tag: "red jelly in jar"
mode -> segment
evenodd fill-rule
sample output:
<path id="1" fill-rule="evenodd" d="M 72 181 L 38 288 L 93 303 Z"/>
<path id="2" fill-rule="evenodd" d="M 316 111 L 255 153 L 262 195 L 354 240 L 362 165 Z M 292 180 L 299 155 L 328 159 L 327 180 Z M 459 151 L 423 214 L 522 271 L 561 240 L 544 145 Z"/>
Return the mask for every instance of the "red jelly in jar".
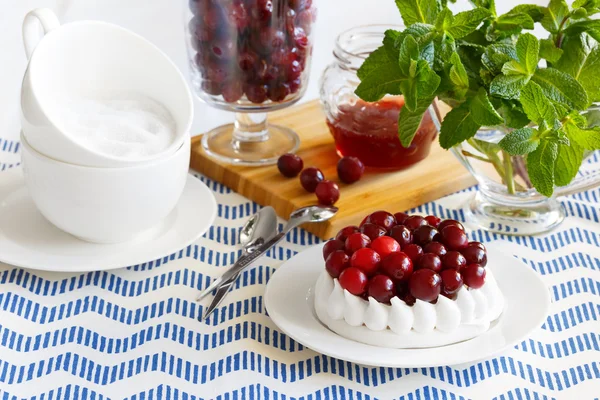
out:
<path id="1" fill-rule="evenodd" d="M 412 143 L 408 148 L 403 147 L 398 137 L 398 118 L 404 102 L 402 97 L 387 97 L 377 102 L 369 103 L 359 99 L 352 103 L 347 103 L 340 105 L 338 111 L 333 118 L 328 118 L 327 123 L 334 138 L 337 151 L 340 156 L 351 156 L 358 157 L 366 166 L 378 168 L 395 169 L 402 169 L 413 165 L 425 159 L 429 154 L 432 142 L 437 138 L 438 130 L 430 108 L 425 114 Z"/>

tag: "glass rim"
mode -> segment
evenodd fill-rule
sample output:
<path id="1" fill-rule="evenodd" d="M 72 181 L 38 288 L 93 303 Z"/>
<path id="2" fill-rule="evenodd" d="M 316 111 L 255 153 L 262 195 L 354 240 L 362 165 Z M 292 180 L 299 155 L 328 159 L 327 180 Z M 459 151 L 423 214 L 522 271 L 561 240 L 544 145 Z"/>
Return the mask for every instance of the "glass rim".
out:
<path id="1" fill-rule="evenodd" d="M 390 29 L 401 30 L 405 28 L 405 26 L 401 24 L 366 24 L 364 25 L 358 25 L 344 31 L 336 37 L 335 48 L 334 52 L 338 52 L 342 54 L 353 58 L 366 59 L 367 55 L 360 54 L 348 48 L 351 43 L 359 39 L 372 38 L 383 38 L 386 30 Z"/>

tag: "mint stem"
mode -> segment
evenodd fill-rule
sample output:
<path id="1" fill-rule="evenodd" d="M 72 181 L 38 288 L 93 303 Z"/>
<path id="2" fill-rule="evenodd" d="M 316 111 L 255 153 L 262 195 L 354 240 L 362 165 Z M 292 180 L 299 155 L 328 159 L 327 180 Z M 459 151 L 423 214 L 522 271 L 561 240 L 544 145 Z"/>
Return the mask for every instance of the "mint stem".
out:
<path id="1" fill-rule="evenodd" d="M 492 163 L 492 161 L 490 159 L 480 156 L 477 155 L 465 150 L 463 150 L 462 153 L 464 156 L 469 157 L 488 163 Z"/>
<path id="2" fill-rule="evenodd" d="M 562 46 L 563 41 L 564 37 L 563 29 L 566 23 L 569 19 L 571 17 L 571 13 L 568 13 L 563 19 L 560 24 L 559 27 L 557 36 L 556 41 L 555 43 L 556 47 L 560 49 Z"/>
<path id="3" fill-rule="evenodd" d="M 511 156 L 506 151 L 502 151 L 505 171 L 505 179 L 507 187 L 509 194 L 514 194 L 516 193 L 515 189 L 515 185 L 513 167 Z"/>

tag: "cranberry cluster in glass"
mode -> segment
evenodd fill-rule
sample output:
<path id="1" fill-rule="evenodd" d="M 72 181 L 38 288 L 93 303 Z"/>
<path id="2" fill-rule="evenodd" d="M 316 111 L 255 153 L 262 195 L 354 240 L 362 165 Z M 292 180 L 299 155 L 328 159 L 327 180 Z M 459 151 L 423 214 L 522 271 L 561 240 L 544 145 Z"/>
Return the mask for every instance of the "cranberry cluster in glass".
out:
<path id="1" fill-rule="evenodd" d="M 234 103 L 242 99 L 243 95 L 252 103 L 261 104 L 267 101 L 282 102 L 290 95 L 299 92 L 302 84 L 301 76 L 305 69 L 311 52 L 310 31 L 317 13 L 310 0 L 190 0 L 190 8 L 194 16 L 191 20 L 189 26 L 193 47 L 196 52 L 195 64 L 202 77 L 202 90 L 211 95 L 222 95 L 226 102 Z"/>
<path id="2" fill-rule="evenodd" d="M 330 240 L 324 245 L 323 254 L 327 271 L 332 278 L 337 278 L 341 286 L 352 294 L 365 298 L 372 297 L 379 302 L 388 304 L 395 295 L 409 305 L 413 305 L 417 299 L 428 302 L 436 302 L 440 294 L 454 300 L 458 292 L 465 286 L 475 289 L 481 288 L 485 284 L 487 257 L 486 247 L 481 242 L 470 242 L 461 223 L 453 219 L 442 220 L 435 216 L 424 217 L 400 212 L 395 214 L 384 211 L 377 211 L 367 216 L 359 226 L 348 226 L 339 231 L 335 238 Z"/>

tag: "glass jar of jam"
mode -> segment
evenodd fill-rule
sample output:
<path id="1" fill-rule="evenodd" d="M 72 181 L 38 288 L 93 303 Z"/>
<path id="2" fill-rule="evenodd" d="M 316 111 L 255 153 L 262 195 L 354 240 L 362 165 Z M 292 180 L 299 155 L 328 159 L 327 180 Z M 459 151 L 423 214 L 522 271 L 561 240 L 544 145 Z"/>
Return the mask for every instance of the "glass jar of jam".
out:
<path id="1" fill-rule="evenodd" d="M 371 52 L 381 46 L 385 31 L 389 29 L 403 29 L 397 26 L 372 25 L 354 28 L 341 34 L 337 39 L 334 51 L 335 60 L 325 71 L 321 79 L 320 95 L 328 126 L 334 138 L 337 151 L 340 156 L 353 156 L 359 158 L 366 166 L 387 169 L 402 169 L 413 165 L 424 159 L 429 155 L 432 143 L 437 137 L 440 125 L 434 103 L 425 114 L 412 143 L 408 148 L 403 147 L 398 137 L 398 118 L 404 103 L 403 96 L 387 96 L 377 102 L 369 103 L 358 98 L 354 93 L 360 82 L 356 72 Z"/>

